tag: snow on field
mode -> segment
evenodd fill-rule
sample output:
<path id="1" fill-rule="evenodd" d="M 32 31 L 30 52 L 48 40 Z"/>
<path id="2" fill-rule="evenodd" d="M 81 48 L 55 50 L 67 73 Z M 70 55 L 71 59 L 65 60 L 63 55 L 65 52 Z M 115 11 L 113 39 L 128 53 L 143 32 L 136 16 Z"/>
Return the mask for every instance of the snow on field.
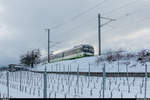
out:
<path id="1" fill-rule="evenodd" d="M 47 69 L 48 73 L 49 72 L 53 71 L 66 72 L 68 71 L 68 66 L 69 66 L 71 71 L 74 72 L 76 72 L 79 65 L 79 71 L 82 72 L 88 72 L 89 70 L 89 64 L 90 66 L 90 71 L 93 72 L 102 72 L 102 67 L 103 69 L 104 63 L 105 63 L 106 68 L 106 72 L 126 72 L 128 69 L 128 72 L 145 72 L 145 65 L 143 65 L 135 60 L 134 59 L 129 61 L 127 60 L 113 61 L 115 62 L 110 63 L 106 62 L 102 62 L 98 65 L 97 65 L 96 61 L 97 57 L 95 56 L 91 57 L 87 57 L 79 59 L 63 61 L 59 62 L 57 62 L 50 64 L 42 65 L 42 64 L 35 67 L 36 68 L 34 68 L 30 70 L 37 71 L 44 71 L 46 65 Z M 147 62 L 148 68 L 148 72 L 150 72 L 150 61 L 148 64 Z M 124 63 L 128 63 L 128 62 L 131 64 L 127 65 Z"/>
<path id="2" fill-rule="evenodd" d="M 103 90 L 102 77 L 91 77 L 85 76 L 69 75 L 51 74 L 47 74 L 47 97 L 50 98 L 102 98 Z M 9 97 L 12 98 L 43 98 L 43 83 L 44 85 L 43 78 L 43 74 L 38 73 L 28 72 L 25 71 L 20 73 L 19 71 L 17 72 L 10 72 L 9 75 Z M 144 92 L 145 82 L 144 78 L 130 77 L 131 78 L 123 77 L 117 77 L 119 78 L 113 77 L 108 77 L 110 78 L 106 78 L 105 97 L 108 98 L 144 98 Z M 0 98 L 6 98 L 7 96 L 6 76 L 6 72 L 0 72 Z M 147 83 L 147 97 L 150 98 L 150 88 L 150 78 L 148 78 Z M 20 87 L 21 85 L 21 89 L 20 91 Z"/>
<path id="3" fill-rule="evenodd" d="M 63 61 L 54 63 L 35 66 L 36 67 L 29 70 L 35 71 L 35 72 L 25 71 L 23 71 L 9 72 L 9 98 L 43 98 L 44 84 L 43 77 L 43 73 L 35 73 L 36 71 L 44 71 L 46 66 L 48 72 L 77 72 L 77 68 L 79 68 L 79 72 L 89 72 L 89 68 L 91 73 L 92 72 L 102 72 L 102 68 L 103 68 L 105 63 L 106 72 L 145 72 L 145 65 L 146 64 L 147 64 L 148 72 L 150 72 L 150 62 L 148 62 L 144 64 L 142 64 L 134 59 L 126 60 L 113 61 L 112 63 L 108 63 L 107 61 L 100 62 L 99 64 L 96 63 L 97 57 L 98 56 L 95 56 L 91 57 L 87 57 L 78 59 L 70 60 Z M 47 74 L 47 97 L 50 98 L 102 98 L 103 96 L 103 81 L 102 77 L 86 76 L 73 75 L 65 74 L 66 75 L 60 74 Z M 108 98 L 144 98 L 145 81 L 144 77 L 108 77 L 106 78 L 105 97 Z M 0 98 L 6 98 L 7 96 L 7 87 L 6 72 L 1 70 L 0 75 Z M 150 78 L 148 78 L 147 81 L 147 88 L 146 92 L 148 98 L 150 98 L 150 86 Z"/>

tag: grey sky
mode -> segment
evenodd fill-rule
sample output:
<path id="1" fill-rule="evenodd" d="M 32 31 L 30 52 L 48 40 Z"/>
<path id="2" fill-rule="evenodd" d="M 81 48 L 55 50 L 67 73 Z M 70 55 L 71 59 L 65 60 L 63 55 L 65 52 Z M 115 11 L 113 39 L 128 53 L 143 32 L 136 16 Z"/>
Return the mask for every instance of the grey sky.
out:
<path id="1" fill-rule="evenodd" d="M 110 17 L 118 20 L 107 25 L 102 28 L 102 48 L 103 52 L 109 49 L 116 49 L 121 48 L 129 50 L 137 50 L 145 48 L 150 48 L 150 38 L 149 40 L 150 34 L 150 15 L 149 11 L 150 7 L 150 0 L 0 0 L 0 50 L 1 54 L 0 57 L 0 64 L 4 64 L 17 63 L 19 62 L 19 56 L 24 53 L 35 48 L 40 48 L 42 51 L 42 55 L 46 54 L 47 46 L 47 33 L 43 30 L 46 28 L 50 28 L 57 25 L 64 23 L 60 27 L 51 29 L 51 40 L 55 42 L 62 42 L 51 50 L 56 50 L 60 51 L 69 48 L 71 48 L 76 45 L 81 44 L 89 44 L 93 45 L 97 55 L 97 43 L 98 39 L 97 26 L 97 16 L 99 12 L 105 17 Z M 101 4 L 95 8 L 86 12 L 88 9 L 98 4 Z M 81 15 L 81 16 L 73 20 L 74 16 Z M 101 22 L 106 23 L 106 19 Z M 87 13 L 82 14 L 83 11 Z"/>

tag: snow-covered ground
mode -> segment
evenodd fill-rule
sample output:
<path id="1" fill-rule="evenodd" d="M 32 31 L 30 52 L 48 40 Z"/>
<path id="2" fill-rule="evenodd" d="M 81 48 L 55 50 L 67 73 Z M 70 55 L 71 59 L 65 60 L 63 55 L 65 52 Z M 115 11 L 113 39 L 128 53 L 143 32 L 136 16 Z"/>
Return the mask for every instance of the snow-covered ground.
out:
<path id="1" fill-rule="evenodd" d="M 50 98 L 102 98 L 103 91 L 102 78 L 103 77 L 91 77 L 85 76 L 69 75 L 51 74 L 47 74 L 47 80 L 48 78 L 47 87 L 47 97 Z M 22 72 L 21 77 L 20 76 L 20 72 L 10 72 L 9 75 L 9 80 L 10 78 L 9 85 L 9 97 L 12 98 L 43 98 L 43 74 L 30 72 Z M 144 78 L 130 77 L 131 78 L 123 77 L 114 77 L 112 78 L 106 78 L 106 82 L 105 97 L 108 98 L 144 98 L 145 80 Z M 6 76 L 6 72 L 0 72 L 0 97 L 2 98 L 6 98 L 7 96 Z M 150 98 L 150 78 L 148 78 L 147 83 L 147 98 Z M 20 78 L 21 80 L 21 86 L 22 88 L 20 92 Z"/>
<path id="2" fill-rule="evenodd" d="M 35 67 L 36 68 L 34 68 L 30 70 L 37 71 L 44 71 L 45 69 L 45 65 L 46 67 L 48 72 L 54 72 L 52 71 L 63 72 L 68 72 L 68 68 L 70 72 L 76 72 L 79 65 L 79 71 L 82 72 L 88 72 L 89 70 L 89 65 L 90 67 L 90 71 L 93 72 L 102 72 L 102 68 L 103 68 L 105 62 L 106 71 L 107 72 L 126 72 L 128 69 L 128 72 L 145 72 L 145 65 L 142 64 L 133 59 L 131 60 L 125 60 L 115 61 L 111 63 L 106 62 L 107 61 L 99 63 L 99 65 L 97 65 L 96 60 L 97 60 L 97 56 L 92 56 L 94 57 L 87 57 L 79 59 L 63 61 L 57 62 L 50 64 L 42 65 L 42 64 Z M 148 72 L 150 72 L 150 62 L 147 62 L 148 67 L 146 68 L 148 68 Z M 126 63 L 128 63 L 130 64 L 126 66 Z"/>
<path id="3" fill-rule="evenodd" d="M 115 61 L 111 63 L 106 62 L 108 61 L 101 62 L 98 64 L 96 63 L 97 57 L 98 56 L 94 56 L 92 57 L 87 57 L 79 59 L 57 62 L 49 64 L 45 64 L 43 65 L 41 64 L 30 70 L 35 71 L 35 72 L 26 71 L 20 72 L 19 71 L 15 72 L 9 72 L 9 98 L 43 98 L 44 83 L 43 79 L 43 73 L 34 73 L 37 71 L 44 71 L 46 66 L 48 72 L 77 72 L 78 67 L 79 68 L 79 72 L 102 72 L 102 69 L 105 64 L 106 72 L 145 72 L 145 65 L 146 63 L 147 64 L 148 72 L 150 72 L 150 62 L 147 62 L 144 64 L 142 64 L 134 59 L 123 60 Z M 103 83 L 102 85 L 103 80 L 102 77 L 86 76 L 73 75 L 65 74 L 66 75 L 58 74 L 47 74 L 47 97 L 50 98 L 102 98 L 103 96 Z M 107 77 L 106 80 L 105 97 L 108 98 L 144 98 L 145 81 L 145 77 L 111 77 Z M 1 70 L 0 75 L 0 98 L 5 98 L 7 97 L 6 72 Z M 147 98 L 150 98 L 150 86 L 150 78 L 148 78 L 147 81 L 147 88 L 146 90 Z M 21 85 L 21 90 L 20 88 Z"/>

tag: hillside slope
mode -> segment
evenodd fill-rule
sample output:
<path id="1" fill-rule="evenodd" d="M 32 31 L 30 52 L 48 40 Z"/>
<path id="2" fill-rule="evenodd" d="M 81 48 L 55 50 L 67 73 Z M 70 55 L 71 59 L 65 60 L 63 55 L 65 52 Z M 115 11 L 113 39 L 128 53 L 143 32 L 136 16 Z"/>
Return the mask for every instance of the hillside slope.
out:
<path id="1" fill-rule="evenodd" d="M 57 62 L 49 64 L 42 65 L 42 64 L 35 67 L 36 68 L 30 69 L 33 71 L 44 71 L 45 69 L 45 65 L 46 67 L 48 72 L 68 72 L 69 69 L 69 72 L 76 72 L 79 65 L 79 71 L 82 72 L 88 72 L 89 70 L 89 64 L 90 66 L 90 72 L 102 72 L 102 69 L 104 66 L 105 63 L 106 71 L 107 72 L 128 72 L 126 71 L 131 72 L 145 72 L 145 64 L 143 64 L 139 62 L 138 63 L 136 59 L 124 60 L 114 61 L 111 63 L 110 63 L 107 61 L 103 61 L 98 64 L 96 62 L 98 58 L 98 56 L 95 56 L 91 57 L 87 57 L 73 60 L 69 60 Z M 148 65 L 148 72 L 150 72 L 150 62 L 145 63 Z M 124 64 L 126 63 L 129 63 L 129 65 Z"/>

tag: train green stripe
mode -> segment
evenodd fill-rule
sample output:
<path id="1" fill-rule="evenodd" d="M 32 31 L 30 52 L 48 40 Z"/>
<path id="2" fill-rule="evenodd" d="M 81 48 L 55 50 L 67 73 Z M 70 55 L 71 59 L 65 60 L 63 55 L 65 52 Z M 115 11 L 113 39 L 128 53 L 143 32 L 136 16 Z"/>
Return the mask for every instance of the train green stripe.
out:
<path id="1" fill-rule="evenodd" d="M 80 53 L 76 54 L 76 55 L 69 58 L 65 58 L 67 57 L 63 58 L 56 59 L 49 61 L 52 63 L 65 60 L 70 60 L 80 58 L 87 56 L 83 53 Z M 88 55 L 91 56 L 93 55 Z"/>

